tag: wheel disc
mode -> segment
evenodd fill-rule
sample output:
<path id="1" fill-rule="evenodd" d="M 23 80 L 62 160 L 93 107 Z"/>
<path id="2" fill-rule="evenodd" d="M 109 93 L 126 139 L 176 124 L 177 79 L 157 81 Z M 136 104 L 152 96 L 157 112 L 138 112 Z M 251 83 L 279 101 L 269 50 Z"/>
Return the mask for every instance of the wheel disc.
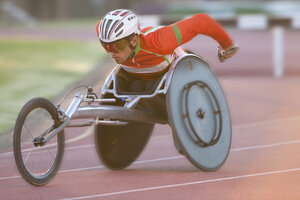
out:
<path id="1" fill-rule="evenodd" d="M 197 167 L 204 170 L 216 170 L 222 166 L 226 159 L 229 153 L 231 142 L 231 124 L 229 111 L 223 90 L 213 73 L 205 62 L 197 56 L 190 55 L 183 58 L 177 64 L 173 74 L 166 98 L 169 121 L 171 127 L 175 145 L 178 150 L 182 153 Z"/>

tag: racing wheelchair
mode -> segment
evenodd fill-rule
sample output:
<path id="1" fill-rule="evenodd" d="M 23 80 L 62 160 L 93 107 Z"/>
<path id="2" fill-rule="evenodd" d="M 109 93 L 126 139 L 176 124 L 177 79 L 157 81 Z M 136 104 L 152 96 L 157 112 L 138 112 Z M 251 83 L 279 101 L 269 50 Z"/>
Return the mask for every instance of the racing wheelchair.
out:
<path id="1" fill-rule="evenodd" d="M 99 157 L 105 166 L 114 170 L 124 169 L 134 162 L 143 150 L 152 132 L 155 123 L 167 124 L 171 127 L 173 140 L 176 149 L 182 154 L 196 167 L 205 171 L 213 171 L 219 169 L 224 163 L 229 153 L 231 142 L 231 121 L 227 102 L 221 86 L 205 60 L 197 55 L 185 53 L 178 57 L 172 64 L 169 69 L 149 90 L 141 92 L 128 91 L 126 87 L 131 80 L 124 75 L 124 71 L 118 64 L 112 71 L 103 85 L 99 99 L 90 86 L 85 96 L 81 92 L 77 92 L 71 103 L 65 111 L 58 105 L 53 105 L 49 100 L 42 98 L 35 98 L 26 103 L 21 110 L 16 121 L 13 138 L 14 157 L 19 171 L 25 180 L 29 183 L 37 186 L 46 184 L 54 177 L 59 168 L 63 157 L 65 140 L 64 135 L 64 129 L 70 127 L 94 126 L 94 134 L 95 146 Z M 78 120 L 74 120 L 78 123 L 69 123 L 75 119 L 93 119 L 83 123 Z"/>

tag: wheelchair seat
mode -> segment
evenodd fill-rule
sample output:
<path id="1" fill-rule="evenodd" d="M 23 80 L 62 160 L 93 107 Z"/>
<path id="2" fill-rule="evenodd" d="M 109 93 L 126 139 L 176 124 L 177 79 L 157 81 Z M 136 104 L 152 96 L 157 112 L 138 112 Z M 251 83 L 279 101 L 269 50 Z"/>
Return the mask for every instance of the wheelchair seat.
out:
<path id="1" fill-rule="evenodd" d="M 120 68 L 116 74 L 115 84 L 117 93 L 121 95 L 150 95 L 154 93 L 160 82 L 164 74 L 163 74 L 157 79 L 149 81 L 145 80 L 138 79 L 131 74 L 126 71 L 122 68 L 120 66 Z M 140 83 L 145 85 L 150 82 L 151 87 L 146 90 L 142 91 L 133 91 L 130 89 L 130 85 L 135 81 L 139 81 Z"/>

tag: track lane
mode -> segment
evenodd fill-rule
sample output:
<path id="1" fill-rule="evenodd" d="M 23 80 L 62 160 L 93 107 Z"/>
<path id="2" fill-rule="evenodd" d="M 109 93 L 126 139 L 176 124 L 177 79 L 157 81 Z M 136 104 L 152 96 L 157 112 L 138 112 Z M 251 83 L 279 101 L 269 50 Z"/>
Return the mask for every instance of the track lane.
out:
<path id="1" fill-rule="evenodd" d="M 80 184 L 89 185 L 108 185 L 110 186 L 100 194 L 108 194 L 111 188 L 120 188 L 124 190 L 117 190 L 119 191 L 136 190 L 141 182 L 143 178 L 146 178 L 151 185 L 143 184 L 143 188 L 162 187 L 165 185 L 173 185 L 172 181 L 177 180 L 181 180 L 183 175 L 185 182 L 199 184 L 210 183 L 209 179 L 218 183 L 217 179 L 228 179 L 224 175 L 229 174 L 232 176 L 227 180 L 238 179 L 239 176 L 248 176 L 252 172 L 251 174 L 269 173 L 274 173 L 278 171 L 297 168 L 287 168 L 290 167 L 300 166 L 299 162 L 294 166 L 292 161 L 285 155 L 291 155 L 300 150 L 299 147 L 298 141 L 290 141 L 274 144 L 270 144 L 263 146 L 249 147 L 241 149 L 242 148 L 232 148 L 228 161 L 225 164 L 219 171 L 210 173 L 202 172 L 193 167 L 184 157 L 178 155 L 175 150 L 171 153 L 176 155 L 174 159 L 161 160 L 154 162 L 147 162 L 134 164 L 126 170 L 120 171 L 110 171 L 102 167 L 80 171 L 72 171 L 58 174 L 57 177 L 49 184 L 56 187 L 60 186 L 64 187 L 71 192 L 72 188 L 79 184 L 78 182 L 74 181 L 72 177 L 81 177 Z M 153 154 L 154 146 L 162 152 L 168 151 L 172 150 L 171 135 L 153 137 L 150 142 L 149 146 L 143 154 Z M 262 168 L 266 170 L 265 163 L 268 163 L 268 167 L 273 162 L 278 162 L 279 159 L 285 166 L 278 166 L 274 165 L 267 171 L 261 171 Z M 273 157 L 261 155 L 263 153 L 270 154 L 274 151 L 279 152 L 284 152 L 281 156 L 275 155 Z M 167 180 L 164 185 L 155 186 L 153 183 L 157 182 L 162 183 L 161 181 L 150 181 L 162 178 Z M 125 184 L 127 179 L 130 179 L 135 185 L 130 184 L 130 189 L 122 185 Z M 240 135 L 251 136 L 243 131 L 241 135 L 236 133 L 234 128 L 234 138 L 239 139 L 236 137 Z M 288 146 L 294 146 L 289 152 L 283 151 Z M 231 163 L 239 163 L 238 170 L 236 170 L 236 165 L 230 167 Z M 238 127 L 238 129 L 248 129 L 247 125 Z M 282 120 L 281 124 L 277 124 L 281 127 L 287 120 Z M 116 184 L 118 177 L 120 178 L 120 186 Z M 96 187 L 94 194 L 99 193 L 99 188 Z M 245 163 L 241 164 L 240 160 L 242 156 Z M 16 181 L 24 184 L 22 178 Z M 251 124 L 250 129 L 258 128 Z M 260 154 L 260 159 L 257 158 L 257 150 Z M 146 157 L 152 155 L 142 155 L 141 159 Z M 72 192 L 73 196 L 71 197 L 76 197 L 76 193 Z M 178 182 L 178 187 L 181 186 L 182 182 Z M 63 199 L 66 193 L 58 195 L 58 196 L 62 195 Z M 251 160 L 256 160 L 256 162 L 252 164 Z M 262 125 L 261 123 L 257 123 L 258 127 Z M 269 128 L 273 125 L 269 122 Z M 98 179 L 95 180 L 95 177 L 101 177 Z M 261 135 L 258 131 L 257 136 Z M 63 181 L 64 186 L 60 185 Z M 238 153 L 243 155 L 234 155 Z M 81 194 L 82 194 L 82 191 L 77 191 Z M 91 150 L 89 145 L 87 148 Z M 279 151 L 275 149 L 279 147 Z M 79 152 L 71 152 L 76 154 Z M 168 176 L 172 176 L 171 180 Z M 116 199 L 121 197 L 117 196 Z M 66 152 L 68 155 L 70 152 Z M 112 179 L 109 181 L 106 179 Z M 134 188 L 131 186 L 137 186 Z M 134 177 L 132 181 L 132 176 Z"/>

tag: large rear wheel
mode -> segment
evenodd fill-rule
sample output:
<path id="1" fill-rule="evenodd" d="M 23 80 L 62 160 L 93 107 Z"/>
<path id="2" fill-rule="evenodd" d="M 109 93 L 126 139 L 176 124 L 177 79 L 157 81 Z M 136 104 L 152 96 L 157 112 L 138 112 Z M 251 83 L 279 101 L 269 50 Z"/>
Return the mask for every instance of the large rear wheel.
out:
<path id="1" fill-rule="evenodd" d="M 221 86 L 213 72 L 205 61 L 198 57 L 190 55 L 183 58 L 178 62 L 173 74 L 171 82 L 166 96 L 167 110 L 169 118 L 169 123 L 172 129 L 174 141 L 178 150 L 188 158 L 195 167 L 206 171 L 213 171 L 219 169 L 225 162 L 230 152 L 231 140 L 231 119 L 225 95 Z"/>
<path id="2" fill-rule="evenodd" d="M 133 161 L 134 162 L 143 150 L 147 143 L 152 132 L 154 124 L 149 123 L 131 122 L 126 125 L 121 126 L 101 125 L 97 125 L 95 128 L 95 143 L 97 152 L 99 157 L 103 163 L 105 165 L 109 168 L 114 170 L 118 170 L 123 169 L 130 165 Z"/>

